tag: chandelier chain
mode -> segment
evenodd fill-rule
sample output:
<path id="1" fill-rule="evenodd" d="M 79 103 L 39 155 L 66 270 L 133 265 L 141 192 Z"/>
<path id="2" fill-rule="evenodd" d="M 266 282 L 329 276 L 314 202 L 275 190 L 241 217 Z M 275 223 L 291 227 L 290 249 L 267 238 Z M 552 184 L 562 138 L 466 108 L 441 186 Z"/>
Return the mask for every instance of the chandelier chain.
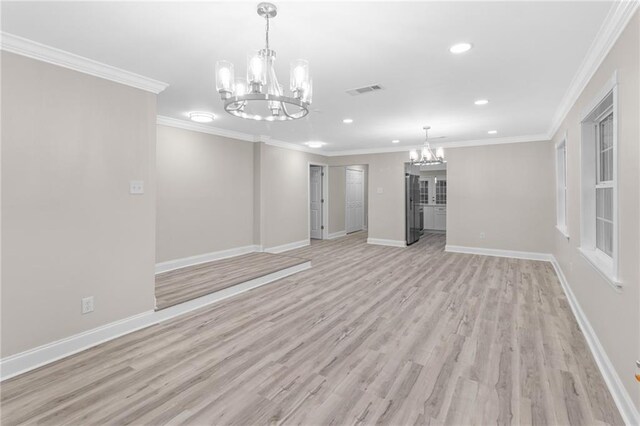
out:
<path id="1" fill-rule="evenodd" d="M 266 46 L 266 50 L 269 51 L 269 33 L 270 25 L 269 16 L 267 16 L 265 17 L 266 21 L 266 29 L 265 38 Z"/>

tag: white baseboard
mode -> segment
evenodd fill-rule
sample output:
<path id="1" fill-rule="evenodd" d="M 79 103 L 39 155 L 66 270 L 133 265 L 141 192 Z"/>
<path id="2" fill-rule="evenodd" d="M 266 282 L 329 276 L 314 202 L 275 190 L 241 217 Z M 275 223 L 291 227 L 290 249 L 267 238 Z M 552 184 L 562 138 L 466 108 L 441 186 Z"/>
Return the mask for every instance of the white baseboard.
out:
<path id="1" fill-rule="evenodd" d="M 406 242 L 402 240 L 376 239 L 378 238 L 368 238 L 367 240 L 367 244 L 379 245 L 397 247 L 406 247 Z"/>
<path id="2" fill-rule="evenodd" d="M 0 380 L 4 380 L 53 362 L 102 343 L 146 327 L 154 323 L 152 319 L 155 311 L 148 311 L 65 338 L 4 358 L 0 360 Z"/>
<path id="3" fill-rule="evenodd" d="M 280 253 L 299 248 L 307 246 L 311 243 L 309 239 L 299 241 L 285 244 L 278 246 L 267 248 L 264 249 L 264 252 L 277 254 Z"/>
<path id="4" fill-rule="evenodd" d="M 194 256 L 157 263 L 155 267 L 156 274 L 166 272 L 177 269 L 222 259 L 260 251 L 260 246 L 256 245 L 250 245 L 246 246 L 228 249 Z"/>
<path id="5" fill-rule="evenodd" d="M 310 261 L 249 281 L 158 311 L 149 311 L 127 318 L 26 351 L 0 360 L 0 381 L 8 379 L 103 343 L 152 325 L 165 321 L 222 300 L 311 268 Z"/>
<path id="6" fill-rule="evenodd" d="M 343 231 L 340 231 L 328 234 L 327 240 L 328 239 L 334 239 L 342 237 L 347 235 L 346 231 L 345 230 L 341 230 Z"/>
<path id="7" fill-rule="evenodd" d="M 626 425 L 640 425 L 640 414 L 633 401 L 626 389 L 587 318 L 572 290 L 559 264 L 553 255 L 549 255 L 554 268 L 572 311 L 577 321 L 591 351 L 608 388 Z"/>
<path id="8" fill-rule="evenodd" d="M 544 261 L 552 261 L 553 257 L 550 253 L 529 252 L 517 251 L 511 250 L 493 249 L 473 247 L 469 247 L 452 245 L 445 245 L 445 252 L 472 254 L 499 257 Z"/>

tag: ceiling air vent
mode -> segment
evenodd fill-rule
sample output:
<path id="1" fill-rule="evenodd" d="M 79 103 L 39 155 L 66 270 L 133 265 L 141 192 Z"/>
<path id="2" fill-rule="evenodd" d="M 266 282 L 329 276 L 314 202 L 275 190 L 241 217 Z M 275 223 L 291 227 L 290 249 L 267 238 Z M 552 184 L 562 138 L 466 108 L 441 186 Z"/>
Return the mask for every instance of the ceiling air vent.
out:
<path id="1" fill-rule="evenodd" d="M 382 90 L 382 88 L 379 84 L 375 84 L 373 85 L 368 86 L 347 90 L 346 92 L 351 95 L 354 96 L 360 95 L 365 93 L 372 92 L 380 90 Z"/>

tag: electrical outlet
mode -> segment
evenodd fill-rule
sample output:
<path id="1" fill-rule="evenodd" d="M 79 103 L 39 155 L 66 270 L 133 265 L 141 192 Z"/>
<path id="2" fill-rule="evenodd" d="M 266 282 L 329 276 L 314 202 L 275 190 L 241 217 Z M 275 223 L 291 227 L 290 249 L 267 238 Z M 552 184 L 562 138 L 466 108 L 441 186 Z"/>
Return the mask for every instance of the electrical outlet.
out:
<path id="1" fill-rule="evenodd" d="M 82 298 L 81 304 L 82 310 L 82 314 L 87 314 L 94 311 L 94 300 L 93 296 L 89 296 L 89 297 Z"/>
<path id="2" fill-rule="evenodd" d="M 484 232 L 480 232 L 479 237 L 481 239 L 485 239 L 485 234 Z"/>
<path id="3" fill-rule="evenodd" d="M 135 180 L 131 180 L 133 181 L 130 181 L 130 194 L 143 194 L 144 192 L 144 181 Z"/>

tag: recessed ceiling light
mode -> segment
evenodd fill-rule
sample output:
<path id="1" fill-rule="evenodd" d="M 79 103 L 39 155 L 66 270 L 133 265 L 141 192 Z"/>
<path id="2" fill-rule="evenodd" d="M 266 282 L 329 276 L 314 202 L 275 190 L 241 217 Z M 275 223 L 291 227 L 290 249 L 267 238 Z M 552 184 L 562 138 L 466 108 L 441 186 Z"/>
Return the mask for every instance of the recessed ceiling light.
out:
<path id="1" fill-rule="evenodd" d="M 213 121 L 214 119 L 214 115 L 210 113 L 204 112 L 189 112 L 189 117 L 192 121 L 200 123 L 208 123 Z"/>
<path id="2" fill-rule="evenodd" d="M 475 105 L 485 105 L 489 103 L 490 102 L 486 99 L 479 99 L 474 102 Z"/>
<path id="3" fill-rule="evenodd" d="M 392 143 L 396 144 L 400 142 L 400 140 L 395 139 L 397 140 L 392 140 Z"/>
<path id="4" fill-rule="evenodd" d="M 489 129 L 488 134 L 493 134 L 491 135 L 496 134 L 498 133 L 497 130 L 490 130 Z"/>
<path id="5" fill-rule="evenodd" d="M 349 124 L 353 123 L 353 119 L 347 118 L 348 119 L 343 119 L 343 123 L 348 124 Z"/>
<path id="6" fill-rule="evenodd" d="M 321 148 L 321 147 L 326 144 L 324 142 L 314 141 L 309 141 L 311 142 L 307 142 L 306 145 L 311 148 Z"/>
<path id="7" fill-rule="evenodd" d="M 472 47 L 473 46 L 469 43 L 464 42 L 466 43 L 459 43 L 454 45 L 449 48 L 450 52 L 454 54 L 460 54 L 469 51 Z"/>

